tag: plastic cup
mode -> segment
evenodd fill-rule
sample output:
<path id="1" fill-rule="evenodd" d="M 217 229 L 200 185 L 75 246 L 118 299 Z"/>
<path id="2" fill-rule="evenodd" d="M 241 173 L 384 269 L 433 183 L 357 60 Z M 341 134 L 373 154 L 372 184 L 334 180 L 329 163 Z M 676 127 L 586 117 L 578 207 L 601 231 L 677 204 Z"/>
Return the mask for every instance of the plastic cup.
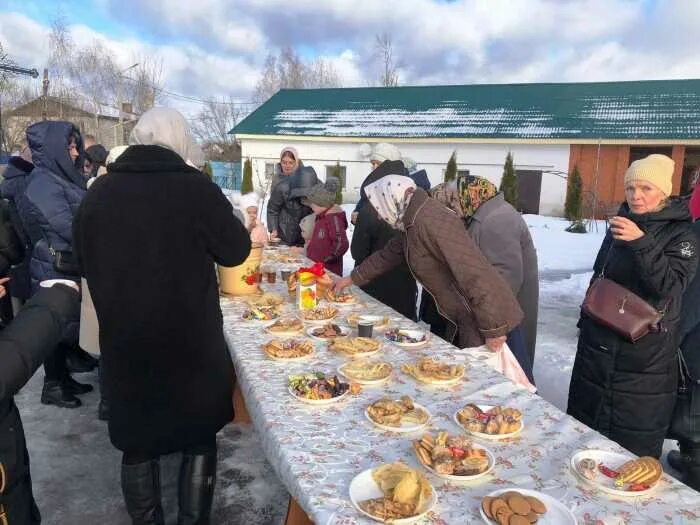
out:
<path id="1" fill-rule="evenodd" d="M 281 279 L 286 282 L 288 282 L 288 280 L 290 277 L 292 273 L 292 270 L 286 269 L 284 269 L 280 271 L 281 275 Z"/>
<path id="2" fill-rule="evenodd" d="M 372 338 L 373 330 L 374 325 L 372 321 L 359 320 L 358 323 L 358 337 Z"/>

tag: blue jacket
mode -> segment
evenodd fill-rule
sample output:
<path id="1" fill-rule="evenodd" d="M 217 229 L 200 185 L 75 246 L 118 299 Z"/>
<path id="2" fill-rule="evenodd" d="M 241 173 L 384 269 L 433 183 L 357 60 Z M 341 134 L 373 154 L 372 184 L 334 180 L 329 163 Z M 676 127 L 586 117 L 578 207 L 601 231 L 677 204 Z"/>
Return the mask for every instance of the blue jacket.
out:
<path id="1" fill-rule="evenodd" d="M 32 247 L 30 269 L 32 288 L 36 289 L 39 282 L 46 279 L 64 278 L 71 277 L 58 273 L 54 268 L 54 257 L 51 253 L 51 248 L 56 251 L 72 252 L 72 225 L 74 216 L 86 191 L 86 182 L 75 163 L 71 160 L 68 149 L 71 136 L 75 136 L 79 153 L 82 153 L 82 142 L 77 128 L 72 123 L 61 121 L 43 121 L 30 126 L 27 131 L 27 137 L 35 167 L 31 174 L 25 193 L 26 203 L 19 211 L 22 222 L 26 225 Z"/>

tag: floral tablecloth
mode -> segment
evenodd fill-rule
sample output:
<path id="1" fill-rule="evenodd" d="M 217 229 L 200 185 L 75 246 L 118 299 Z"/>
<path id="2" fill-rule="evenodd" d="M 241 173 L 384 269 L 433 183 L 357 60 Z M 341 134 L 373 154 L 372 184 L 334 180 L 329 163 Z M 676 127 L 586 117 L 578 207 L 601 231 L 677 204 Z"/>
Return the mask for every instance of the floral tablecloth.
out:
<path id="1" fill-rule="evenodd" d="M 364 416 L 365 407 L 379 397 L 409 395 L 432 412 L 433 419 L 428 430 L 458 432 L 459 428 L 452 420 L 453 414 L 466 403 L 504 404 L 520 409 L 524 415 L 525 428 L 517 437 L 507 441 L 477 441 L 491 450 L 497 458 L 496 467 L 489 475 L 475 482 L 454 484 L 428 474 L 438 496 L 438 503 L 420 524 L 452 524 L 481 523 L 479 508 L 481 498 L 496 489 L 511 487 L 539 490 L 557 498 L 572 510 L 580 524 L 639 524 L 656 523 L 681 524 L 700 523 L 700 494 L 665 474 L 653 493 L 647 497 L 617 498 L 600 492 L 579 481 L 570 470 L 570 458 L 578 450 L 592 448 L 623 452 L 619 446 L 571 418 L 541 398 L 515 386 L 483 363 L 483 353 L 478 350 L 460 350 L 435 337 L 423 349 L 405 350 L 386 342 L 378 355 L 395 367 L 389 383 L 375 387 L 365 387 L 361 393 L 334 405 L 319 407 L 303 404 L 292 397 L 287 390 L 287 375 L 317 370 L 332 373 L 346 360 L 329 351 L 323 342 L 316 343 L 316 353 L 304 362 L 285 362 L 268 359 L 261 350 L 261 344 L 269 339 L 261 324 L 242 321 L 241 315 L 247 305 L 243 300 L 223 298 L 221 302 L 225 331 L 242 393 L 265 454 L 290 493 L 317 525 L 354 525 L 374 523 L 360 515 L 350 504 L 348 489 L 352 478 L 365 469 L 400 459 L 415 468 L 421 468 L 412 451 L 411 442 L 415 434 L 402 435 L 383 431 L 372 425 Z M 441 387 L 420 384 L 399 371 L 400 365 L 426 355 L 467 364 L 466 378 L 457 385 Z M 353 292 L 360 301 L 352 307 L 341 307 L 341 317 L 353 313 L 375 313 L 391 316 L 394 326 L 411 327 L 412 323 L 354 287 Z M 279 282 L 274 285 L 263 284 L 266 290 L 288 298 L 286 286 Z M 289 313 L 294 313 L 291 302 L 283 307 Z"/>

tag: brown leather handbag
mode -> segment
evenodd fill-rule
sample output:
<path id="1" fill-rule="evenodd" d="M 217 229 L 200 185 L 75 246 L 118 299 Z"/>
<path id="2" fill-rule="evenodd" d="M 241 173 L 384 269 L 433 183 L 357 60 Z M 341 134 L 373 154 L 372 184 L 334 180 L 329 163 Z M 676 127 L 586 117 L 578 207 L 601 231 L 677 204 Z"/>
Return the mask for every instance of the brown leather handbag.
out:
<path id="1" fill-rule="evenodd" d="M 619 284 L 601 275 L 589 287 L 582 305 L 582 310 L 590 317 L 600 324 L 615 332 L 622 337 L 633 343 L 645 336 L 651 331 L 659 330 L 659 324 L 666 311 L 659 311 L 643 299 Z"/>

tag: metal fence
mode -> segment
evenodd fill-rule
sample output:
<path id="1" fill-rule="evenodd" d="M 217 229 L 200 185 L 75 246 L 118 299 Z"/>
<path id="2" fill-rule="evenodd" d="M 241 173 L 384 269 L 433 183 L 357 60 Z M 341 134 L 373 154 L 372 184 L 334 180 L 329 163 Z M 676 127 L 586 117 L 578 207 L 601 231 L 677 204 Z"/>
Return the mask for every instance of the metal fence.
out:
<path id="1" fill-rule="evenodd" d="M 214 182 L 222 188 L 222 189 L 229 190 L 239 191 L 241 186 L 241 166 L 240 162 L 218 162 L 214 161 L 209 163 L 211 164 Z"/>

